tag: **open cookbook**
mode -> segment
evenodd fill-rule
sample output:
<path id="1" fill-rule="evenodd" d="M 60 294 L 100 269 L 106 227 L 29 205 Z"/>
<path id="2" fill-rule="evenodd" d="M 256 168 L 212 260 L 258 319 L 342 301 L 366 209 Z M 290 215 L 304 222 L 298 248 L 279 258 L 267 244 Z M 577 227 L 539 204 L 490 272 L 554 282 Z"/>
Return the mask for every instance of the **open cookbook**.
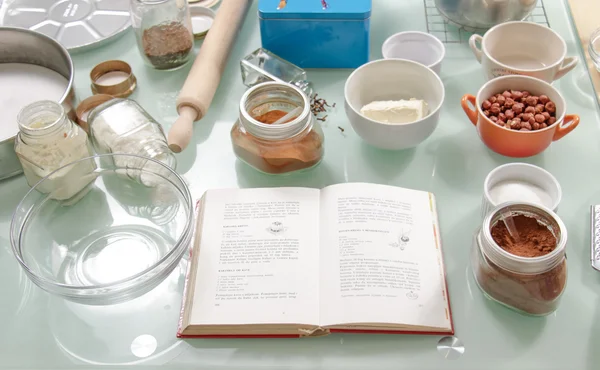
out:
<path id="1" fill-rule="evenodd" d="M 284 188 L 208 190 L 199 203 L 197 226 L 184 295 L 177 337 L 296 337 L 325 335 L 334 332 L 453 334 L 453 325 L 444 269 L 435 199 L 432 193 L 382 185 L 358 183 L 332 185 L 322 189 Z"/>

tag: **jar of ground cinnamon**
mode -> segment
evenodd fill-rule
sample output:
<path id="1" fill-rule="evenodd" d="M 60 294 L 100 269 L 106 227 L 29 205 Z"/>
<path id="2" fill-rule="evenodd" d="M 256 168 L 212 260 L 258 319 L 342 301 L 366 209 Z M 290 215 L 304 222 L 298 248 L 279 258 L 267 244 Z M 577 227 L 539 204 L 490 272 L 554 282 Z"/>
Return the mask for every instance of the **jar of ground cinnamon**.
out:
<path id="1" fill-rule="evenodd" d="M 182 66 L 188 62 L 193 54 L 194 38 L 192 30 L 190 13 L 187 0 L 130 0 L 132 26 L 134 30 L 138 47 L 145 62 L 156 69 L 163 70 L 171 70 Z"/>
<path id="2" fill-rule="evenodd" d="M 549 209 L 532 203 L 511 203 L 499 204 L 484 220 L 482 228 L 475 233 L 471 254 L 471 264 L 475 279 L 481 289 L 487 297 L 521 313 L 537 316 L 548 315 L 556 310 L 566 286 L 567 276 L 566 252 L 567 232 L 565 225 L 556 214 Z M 503 219 L 510 214 L 518 234 L 518 238 L 512 237 Z"/>
<path id="3" fill-rule="evenodd" d="M 234 152 L 240 160 L 260 171 L 269 174 L 286 174 L 311 168 L 319 164 L 323 157 L 324 151 L 324 136 L 321 127 L 317 124 L 310 110 L 310 103 L 308 97 L 298 88 L 290 84 L 278 82 L 266 82 L 255 86 L 246 91 L 240 102 L 239 111 L 239 118 L 231 130 L 231 138 Z"/>

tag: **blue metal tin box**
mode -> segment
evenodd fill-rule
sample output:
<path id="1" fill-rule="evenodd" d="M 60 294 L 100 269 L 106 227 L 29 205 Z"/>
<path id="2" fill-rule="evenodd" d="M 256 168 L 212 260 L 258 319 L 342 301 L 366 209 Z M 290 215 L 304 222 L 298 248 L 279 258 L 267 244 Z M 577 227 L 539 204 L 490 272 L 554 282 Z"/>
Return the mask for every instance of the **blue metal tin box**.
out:
<path id="1" fill-rule="evenodd" d="M 296 65 L 303 68 L 356 68 L 369 61 L 371 0 L 259 0 L 258 7 L 262 45 L 266 49 Z"/>

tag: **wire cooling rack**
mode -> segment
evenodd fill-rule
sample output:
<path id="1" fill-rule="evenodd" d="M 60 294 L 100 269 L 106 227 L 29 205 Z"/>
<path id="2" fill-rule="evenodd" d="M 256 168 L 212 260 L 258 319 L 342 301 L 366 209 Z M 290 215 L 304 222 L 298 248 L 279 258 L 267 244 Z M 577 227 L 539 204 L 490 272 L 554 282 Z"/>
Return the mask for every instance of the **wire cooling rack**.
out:
<path id="1" fill-rule="evenodd" d="M 436 8 L 434 0 L 423 0 L 424 4 L 427 28 L 427 32 L 437 37 L 444 43 L 466 43 L 471 35 L 475 32 L 483 33 L 484 31 L 474 29 L 459 25 L 444 18 Z M 526 20 L 532 22 L 545 25 L 550 26 L 543 0 L 539 0 L 533 12 Z"/>

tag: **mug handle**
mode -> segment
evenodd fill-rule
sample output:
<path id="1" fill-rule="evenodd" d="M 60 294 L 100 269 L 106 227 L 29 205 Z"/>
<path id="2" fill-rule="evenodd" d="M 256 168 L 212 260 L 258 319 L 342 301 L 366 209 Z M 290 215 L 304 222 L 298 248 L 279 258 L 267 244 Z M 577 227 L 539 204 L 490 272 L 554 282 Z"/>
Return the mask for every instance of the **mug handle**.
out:
<path id="1" fill-rule="evenodd" d="M 472 109 L 469 107 L 469 103 L 474 107 L 476 107 L 476 97 L 472 95 L 468 94 L 466 94 L 462 97 L 461 101 L 461 105 L 468 118 L 469 118 L 473 125 L 477 126 L 478 114 L 478 113 L 476 109 Z"/>
<path id="2" fill-rule="evenodd" d="M 569 72 L 578 64 L 579 60 L 580 59 L 576 56 L 572 57 L 568 57 L 564 59 L 555 77 L 554 76 L 554 80 L 557 80 L 561 78 Z"/>
<path id="3" fill-rule="evenodd" d="M 479 63 L 481 63 L 482 57 L 482 52 L 481 48 L 476 45 L 481 45 L 483 40 L 483 37 L 479 35 L 475 34 L 473 34 L 469 39 L 469 45 L 472 51 Z"/>
<path id="4" fill-rule="evenodd" d="M 558 126 L 552 140 L 556 141 L 560 139 L 569 133 L 578 126 L 581 118 L 577 115 L 566 115 L 563 122 Z"/>

